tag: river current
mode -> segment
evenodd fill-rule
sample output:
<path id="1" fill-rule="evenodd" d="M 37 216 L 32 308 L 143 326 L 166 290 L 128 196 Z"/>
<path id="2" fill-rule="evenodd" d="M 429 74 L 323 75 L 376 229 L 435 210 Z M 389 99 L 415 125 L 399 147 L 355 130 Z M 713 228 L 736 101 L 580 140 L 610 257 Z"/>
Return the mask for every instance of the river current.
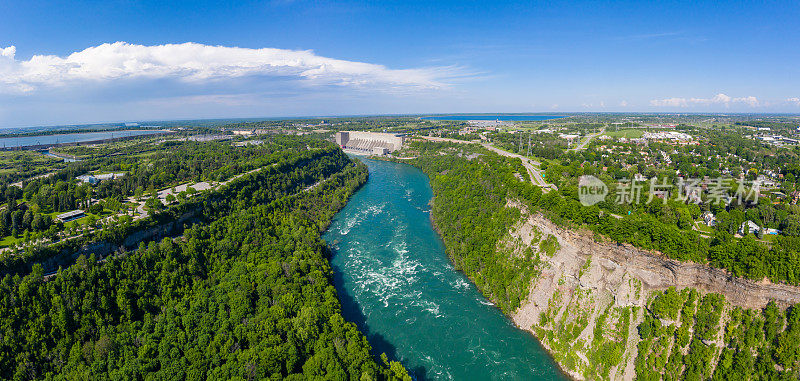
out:
<path id="1" fill-rule="evenodd" d="M 519 329 L 483 296 L 463 274 L 455 270 L 445 253 L 443 244 L 431 225 L 429 202 L 433 195 L 425 173 L 409 165 L 363 159 L 371 171 L 369 180 L 337 215 L 324 237 L 331 249 L 335 284 L 343 305 L 343 312 L 346 319 L 355 323 L 367 336 L 375 354 L 386 353 L 389 358 L 400 361 L 417 380 L 566 380 L 552 359 L 530 333 Z"/>

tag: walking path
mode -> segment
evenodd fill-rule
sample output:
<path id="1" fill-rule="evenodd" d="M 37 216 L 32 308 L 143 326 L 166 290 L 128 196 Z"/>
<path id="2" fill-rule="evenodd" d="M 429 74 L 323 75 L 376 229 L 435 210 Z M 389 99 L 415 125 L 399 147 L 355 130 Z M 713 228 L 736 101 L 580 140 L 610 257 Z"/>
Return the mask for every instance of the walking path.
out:
<path id="1" fill-rule="evenodd" d="M 176 196 L 190 187 L 194 189 L 198 192 L 209 190 L 215 190 L 241 177 L 261 170 L 268 167 L 265 166 L 243 173 L 234 176 L 226 181 L 220 182 L 207 182 L 205 181 L 192 184 L 187 183 L 172 187 L 167 188 L 159 191 L 157 197 L 162 203 L 166 205 L 166 199 L 168 195 Z M 134 197 L 130 197 L 125 201 L 138 204 L 136 208 L 138 215 L 134 217 L 135 220 L 145 218 L 148 216 L 148 212 L 144 208 L 146 200 L 139 201 Z M 273 167 L 276 164 L 272 164 Z"/>
<path id="2" fill-rule="evenodd" d="M 243 173 L 239 174 L 223 182 L 200 182 L 192 184 L 188 183 L 165 189 L 158 192 L 158 198 L 162 203 L 166 205 L 166 199 L 167 195 L 171 194 L 175 195 L 191 187 L 199 192 L 207 190 L 215 190 L 241 177 L 261 170 L 270 166 L 265 166 Z M 85 234 L 104 228 L 89 227 L 81 229 L 82 233 L 63 237 L 53 242 L 49 240 L 42 239 L 34 242 L 27 242 L 22 245 L 22 249 L 40 244 L 53 245 L 63 241 L 67 241 L 78 238 Z M 145 200 L 140 201 L 133 197 L 129 197 L 125 202 L 137 203 L 136 210 L 139 213 L 134 217 L 134 221 L 148 217 L 149 213 L 145 208 Z M 126 214 L 128 212 L 122 212 L 102 219 L 103 222 L 108 221 L 114 217 Z M 0 253 L 12 250 L 11 246 L 4 248 L 0 248 Z M 174 187 L 175 192 L 171 191 Z"/>

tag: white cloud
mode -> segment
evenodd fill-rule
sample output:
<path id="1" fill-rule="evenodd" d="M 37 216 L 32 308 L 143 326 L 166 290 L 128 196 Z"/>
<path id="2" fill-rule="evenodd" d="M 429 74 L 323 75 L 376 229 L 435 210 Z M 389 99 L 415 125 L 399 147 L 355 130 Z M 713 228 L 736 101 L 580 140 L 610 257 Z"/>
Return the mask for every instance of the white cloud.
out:
<path id="1" fill-rule="evenodd" d="M 15 46 L 9 46 L 11 47 L 4 48 L 0 48 L 0 57 L 8 57 L 12 58 L 15 56 L 16 48 Z"/>
<path id="2" fill-rule="evenodd" d="M 727 95 L 720 93 L 716 95 L 709 101 L 712 103 L 728 103 L 731 101 L 731 97 Z M 697 101 L 704 102 L 707 100 L 701 99 Z"/>
<path id="3" fill-rule="evenodd" d="M 605 108 L 605 102 L 603 101 L 601 101 L 597 103 L 592 102 L 586 103 L 582 103 L 582 107 L 587 108 L 585 109 L 600 108 Z"/>
<path id="4" fill-rule="evenodd" d="M 628 102 L 626 100 L 622 100 L 619 104 L 619 106 L 623 107 L 627 107 L 628 106 Z"/>
<path id="5" fill-rule="evenodd" d="M 731 104 L 745 104 L 751 107 L 757 107 L 761 105 L 760 101 L 755 96 L 737 97 L 731 97 L 722 93 L 720 93 L 711 98 L 679 98 L 677 97 L 651 100 L 650 105 L 658 107 L 687 107 L 697 105 L 722 105 L 729 108 Z"/>
<path id="6" fill-rule="evenodd" d="M 667 98 L 665 99 L 661 99 L 651 100 L 650 103 L 652 106 L 665 107 L 685 107 L 689 104 L 685 98 Z"/>
<path id="7" fill-rule="evenodd" d="M 756 107 L 760 105 L 759 101 L 756 97 L 752 96 L 746 96 L 748 97 L 734 98 L 733 101 L 735 102 L 739 102 L 744 103 L 750 106 L 751 107 Z"/>
<path id="8" fill-rule="evenodd" d="M 787 102 L 793 103 L 798 106 L 800 106 L 800 98 L 798 97 L 790 97 L 792 98 L 787 98 Z"/>
<path id="9" fill-rule="evenodd" d="M 172 44 L 148 46 L 117 42 L 88 48 L 62 57 L 50 55 L 35 55 L 28 60 L 15 60 L 16 47 L 12 46 L 0 49 L 0 92 L 30 93 L 42 87 L 60 87 L 79 86 L 89 83 L 111 83 L 116 80 L 135 79 L 172 79 L 191 83 L 257 76 L 292 78 L 313 85 L 334 85 L 352 87 L 381 87 L 387 89 L 434 89 L 447 87 L 446 80 L 461 75 L 460 69 L 451 66 L 403 69 L 391 69 L 382 65 L 329 58 L 317 55 L 311 51 L 303 51 L 267 48 L 255 49 L 206 45 L 194 43 Z"/>

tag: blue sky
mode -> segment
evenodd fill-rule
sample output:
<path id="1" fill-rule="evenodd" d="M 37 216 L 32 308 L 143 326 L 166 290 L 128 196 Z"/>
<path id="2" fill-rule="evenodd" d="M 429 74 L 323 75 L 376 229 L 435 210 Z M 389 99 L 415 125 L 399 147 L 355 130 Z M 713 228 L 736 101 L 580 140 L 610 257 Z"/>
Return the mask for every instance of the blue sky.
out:
<path id="1" fill-rule="evenodd" d="M 13 126 L 155 119 L 407 113 L 620 111 L 697 112 L 800 112 L 800 1 L 746 2 L 610 2 L 388 1 L 338 2 L 290 0 L 220 2 L 89 1 L 4 1 L 0 3 L 0 126 Z"/>

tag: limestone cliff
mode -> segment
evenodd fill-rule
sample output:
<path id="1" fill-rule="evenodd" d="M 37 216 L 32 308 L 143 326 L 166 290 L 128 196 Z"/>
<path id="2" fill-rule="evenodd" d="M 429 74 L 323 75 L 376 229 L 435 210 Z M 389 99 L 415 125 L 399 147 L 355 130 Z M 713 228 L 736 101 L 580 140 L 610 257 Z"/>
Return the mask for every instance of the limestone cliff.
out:
<path id="1" fill-rule="evenodd" d="M 718 293 L 725 297 L 729 306 L 762 309 L 771 300 L 784 307 L 800 302 L 800 287 L 735 278 L 725 271 L 700 264 L 679 262 L 654 253 L 604 240 L 589 231 L 575 231 L 557 226 L 540 214 L 529 215 L 523 210 L 523 219 L 510 230 L 508 239 L 500 244 L 513 250 L 538 249 L 541 272 L 534 280 L 528 297 L 512 316 L 515 323 L 522 328 L 534 332 L 561 365 L 563 369 L 577 379 L 597 379 L 630 380 L 635 377 L 635 363 L 639 338 L 637 327 L 643 320 L 651 292 L 674 286 L 678 289 L 692 288 L 704 293 Z M 520 207 L 511 202 L 509 207 Z M 721 343 L 716 348 L 724 347 Z"/>

